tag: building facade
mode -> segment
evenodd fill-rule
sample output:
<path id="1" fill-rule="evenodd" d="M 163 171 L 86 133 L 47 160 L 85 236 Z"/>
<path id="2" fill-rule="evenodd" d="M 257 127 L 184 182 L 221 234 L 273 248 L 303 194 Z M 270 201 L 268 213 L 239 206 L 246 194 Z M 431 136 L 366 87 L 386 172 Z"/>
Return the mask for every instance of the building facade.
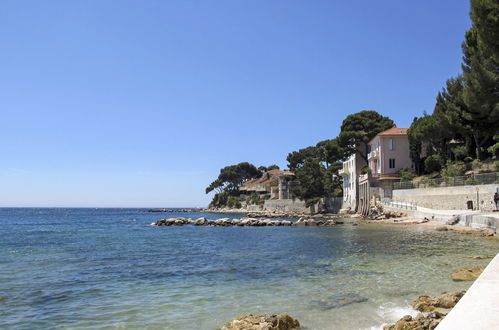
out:
<path id="1" fill-rule="evenodd" d="M 392 128 L 380 133 L 368 143 L 368 164 L 373 178 L 379 180 L 387 179 L 388 180 L 398 180 L 400 177 L 400 172 L 403 168 L 412 166 L 412 161 L 410 157 L 409 146 L 409 142 L 407 133 L 408 129 L 394 127 Z"/>
<path id="2" fill-rule="evenodd" d="M 358 201 L 359 196 L 358 193 L 359 187 L 358 182 L 358 178 L 361 173 L 362 169 L 367 165 L 366 161 L 357 153 L 350 156 L 347 160 L 343 162 L 343 166 L 339 173 L 343 178 L 343 202 L 342 211 L 357 211 Z"/>

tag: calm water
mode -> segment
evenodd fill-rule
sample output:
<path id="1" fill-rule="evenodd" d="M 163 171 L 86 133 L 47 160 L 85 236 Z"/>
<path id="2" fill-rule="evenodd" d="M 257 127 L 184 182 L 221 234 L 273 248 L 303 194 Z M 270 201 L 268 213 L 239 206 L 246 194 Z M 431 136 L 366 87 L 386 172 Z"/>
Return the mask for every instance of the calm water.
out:
<path id="1" fill-rule="evenodd" d="M 250 313 L 287 313 L 299 319 L 307 329 L 354 329 L 377 328 L 410 312 L 409 303 L 419 295 L 468 288 L 469 282 L 453 282 L 450 278 L 451 271 L 464 266 L 485 265 L 490 260 L 470 260 L 469 255 L 492 255 L 499 252 L 499 243 L 494 240 L 479 239 L 447 232 L 438 232 L 418 227 L 367 225 L 353 226 L 347 225 L 330 228 L 296 227 L 152 227 L 147 225 L 162 217 L 182 216 L 216 218 L 224 216 L 213 214 L 176 214 L 146 213 L 138 209 L 7 209 L 0 209 L 0 327 L 9 329 L 78 328 L 104 328 L 213 329 L 238 316 Z"/>

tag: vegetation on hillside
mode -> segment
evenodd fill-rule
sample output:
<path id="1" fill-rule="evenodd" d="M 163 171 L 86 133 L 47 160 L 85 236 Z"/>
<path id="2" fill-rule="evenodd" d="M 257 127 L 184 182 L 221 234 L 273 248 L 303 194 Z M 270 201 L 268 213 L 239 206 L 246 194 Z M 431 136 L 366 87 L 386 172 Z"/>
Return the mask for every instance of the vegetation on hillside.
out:
<path id="1" fill-rule="evenodd" d="M 433 113 L 419 118 L 415 118 L 409 130 L 409 138 L 412 158 L 415 164 L 415 169 L 418 174 L 430 173 L 445 168 L 447 173 L 459 173 L 463 171 L 455 171 L 453 163 L 460 164 L 464 161 L 470 162 L 473 158 L 480 161 L 493 156 L 497 157 L 499 152 L 499 145 L 496 137 L 499 132 L 499 2 L 495 0 L 471 0 L 471 11 L 472 27 L 465 33 L 465 40 L 462 45 L 463 55 L 462 73 L 456 77 L 448 79 L 442 91 L 438 93 Z"/>

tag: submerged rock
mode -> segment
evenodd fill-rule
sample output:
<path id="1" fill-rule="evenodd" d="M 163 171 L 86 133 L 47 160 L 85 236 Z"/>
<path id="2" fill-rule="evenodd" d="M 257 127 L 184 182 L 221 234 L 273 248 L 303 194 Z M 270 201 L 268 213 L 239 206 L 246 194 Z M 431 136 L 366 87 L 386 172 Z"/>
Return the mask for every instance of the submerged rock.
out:
<path id="1" fill-rule="evenodd" d="M 477 279 L 484 269 L 485 267 L 476 266 L 474 267 L 466 267 L 462 269 L 453 272 L 452 275 L 452 279 L 455 281 L 468 281 Z"/>
<path id="2" fill-rule="evenodd" d="M 292 330 L 297 329 L 300 325 L 299 321 L 286 314 L 274 314 L 254 315 L 250 314 L 235 319 L 227 323 L 223 326 L 216 330 Z"/>
<path id="3" fill-rule="evenodd" d="M 367 298 L 355 293 L 348 293 L 344 294 L 340 294 L 331 296 L 329 298 L 322 300 L 318 300 L 313 302 L 315 307 L 326 310 L 339 308 L 356 303 L 360 303 L 364 302 L 368 300 Z"/>
<path id="4" fill-rule="evenodd" d="M 468 256 L 468 258 L 473 259 L 478 259 L 476 260 L 485 259 L 490 259 L 494 257 L 492 256 Z"/>

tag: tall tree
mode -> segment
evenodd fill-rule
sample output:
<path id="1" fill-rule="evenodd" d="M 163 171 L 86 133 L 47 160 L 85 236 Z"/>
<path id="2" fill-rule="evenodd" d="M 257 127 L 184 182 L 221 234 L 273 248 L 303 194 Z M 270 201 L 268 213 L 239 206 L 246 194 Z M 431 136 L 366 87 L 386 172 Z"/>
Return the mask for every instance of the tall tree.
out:
<path id="1" fill-rule="evenodd" d="M 344 151 L 342 147 L 341 147 L 337 138 L 333 139 L 330 139 L 318 142 L 316 146 L 317 154 L 320 160 L 324 162 L 327 169 L 331 165 L 344 159 Z"/>
<path id="2" fill-rule="evenodd" d="M 206 189 L 206 194 L 216 189 L 219 194 L 223 192 L 235 193 L 242 184 L 246 181 L 259 177 L 261 173 L 255 166 L 247 162 L 244 162 L 234 165 L 227 166 L 221 169 L 218 178 L 211 183 Z"/>
<path id="3" fill-rule="evenodd" d="M 289 153 L 287 157 L 288 164 L 288 168 L 292 171 L 296 170 L 304 165 L 306 159 L 313 158 L 318 158 L 320 157 L 319 152 L 316 147 L 312 146 L 305 148 Z"/>
<path id="4" fill-rule="evenodd" d="M 326 170 L 323 164 L 316 158 L 308 158 L 302 163 L 304 164 L 295 171 L 296 182 L 292 187 L 293 195 L 305 201 L 307 208 L 318 202 L 320 198 L 324 197 L 326 194 L 324 179 L 326 175 Z"/>
<path id="5" fill-rule="evenodd" d="M 486 141 L 491 141 L 491 137 L 499 132 L 499 13 L 499 2 L 495 0 L 471 0 L 471 12 L 472 26 L 466 33 L 463 45 L 463 64 L 464 82 L 463 99 L 467 107 L 463 115 L 463 120 L 471 129 L 476 146 L 476 158 L 482 158 L 482 150 Z"/>
<path id="6" fill-rule="evenodd" d="M 348 116 L 342 121 L 341 130 L 338 138 L 339 144 L 343 149 L 346 157 L 358 152 L 363 159 L 367 162 L 367 153 L 368 155 L 367 143 L 379 133 L 395 126 L 394 122 L 390 118 L 382 116 L 378 112 L 371 110 L 365 110 Z"/>

